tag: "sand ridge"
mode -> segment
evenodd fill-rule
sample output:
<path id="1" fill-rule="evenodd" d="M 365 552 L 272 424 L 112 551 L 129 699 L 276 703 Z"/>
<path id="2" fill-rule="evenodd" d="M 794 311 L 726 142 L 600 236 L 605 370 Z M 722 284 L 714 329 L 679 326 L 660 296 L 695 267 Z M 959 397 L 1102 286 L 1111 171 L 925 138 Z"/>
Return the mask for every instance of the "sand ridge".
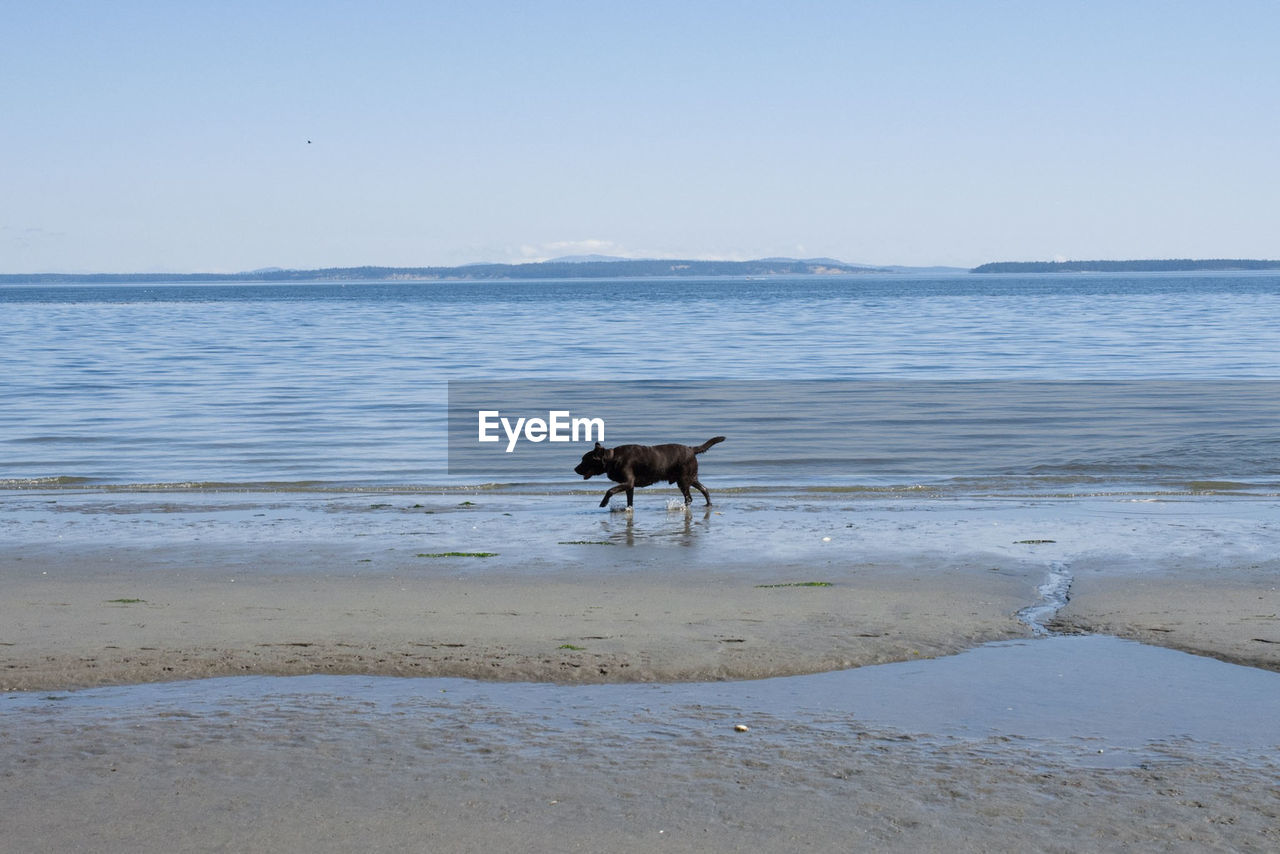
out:
<path id="1" fill-rule="evenodd" d="M 1027 634 L 1013 615 L 1031 593 L 1034 579 L 967 566 L 922 575 L 895 567 L 824 569 L 822 586 L 763 586 L 755 574 L 745 573 L 527 577 L 487 570 L 482 578 L 366 573 L 356 578 L 295 574 L 209 576 L 205 573 L 85 575 L 31 561 L 19 577 L 9 573 L 0 610 L 5 645 L 0 647 L 0 690 L 39 690 L 244 674 L 358 673 L 379 675 L 454 676 L 519 681 L 583 682 L 740 679 L 795 674 L 952 653 L 979 643 Z M 789 585 L 807 577 L 783 570 L 770 584 Z"/>

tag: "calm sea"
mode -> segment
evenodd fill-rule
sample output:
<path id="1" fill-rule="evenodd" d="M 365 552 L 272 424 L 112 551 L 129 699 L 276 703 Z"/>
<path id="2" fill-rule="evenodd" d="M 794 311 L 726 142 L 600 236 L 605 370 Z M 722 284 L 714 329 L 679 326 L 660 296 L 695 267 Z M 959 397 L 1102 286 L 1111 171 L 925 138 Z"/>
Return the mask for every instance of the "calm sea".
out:
<path id="1" fill-rule="evenodd" d="M 449 383 L 515 381 L 586 384 L 628 406 L 633 383 L 698 391 L 697 425 L 674 415 L 662 435 L 608 435 L 609 442 L 704 441 L 703 426 L 732 435 L 705 468 L 719 486 L 784 485 L 842 489 L 937 488 L 980 493 L 1005 489 L 1102 492 L 1112 489 L 1273 492 L 1280 487 L 1280 277 L 1275 274 L 1002 276 L 885 275 L 851 277 L 426 283 L 47 286 L 0 288 L 0 480 L 4 489 L 211 483 L 295 490 L 540 481 L 570 483 L 579 448 L 565 448 L 565 473 L 449 471 L 446 422 Z M 965 437 L 975 437 L 983 452 L 964 455 Z"/>

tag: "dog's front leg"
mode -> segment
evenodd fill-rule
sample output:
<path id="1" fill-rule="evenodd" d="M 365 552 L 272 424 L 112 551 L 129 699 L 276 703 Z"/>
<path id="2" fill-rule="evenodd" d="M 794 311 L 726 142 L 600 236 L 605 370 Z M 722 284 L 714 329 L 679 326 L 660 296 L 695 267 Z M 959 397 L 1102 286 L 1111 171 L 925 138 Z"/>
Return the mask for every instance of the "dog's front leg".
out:
<path id="1" fill-rule="evenodd" d="M 634 481 L 630 481 L 614 486 L 607 490 L 599 506 L 602 507 L 607 507 L 612 496 L 625 490 L 627 494 L 627 506 L 631 508 L 634 491 Z"/>

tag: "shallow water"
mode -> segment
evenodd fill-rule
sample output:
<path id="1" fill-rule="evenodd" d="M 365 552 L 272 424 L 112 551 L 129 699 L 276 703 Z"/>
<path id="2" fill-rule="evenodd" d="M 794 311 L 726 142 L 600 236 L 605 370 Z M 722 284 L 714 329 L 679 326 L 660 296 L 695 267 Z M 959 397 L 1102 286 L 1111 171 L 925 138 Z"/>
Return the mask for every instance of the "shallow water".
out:
<path id="1" fill-rule="evenodd" d="M 70 728 L 90 726 L 131 731 L 144 751 L 148 734 L 165 736 L 153 749 L 168 750 L 168 737 L 221 739 L 228 725 L 322 734 L 327 742 L 412 731 L 415 740 L 442 738 L 565 760 L 588 743 L 614 746 L 642 741 L 679 743 L 680 738 L 722 736 L 762 739 L 779 748 L 823 742 L 833 749 L 865 737 L 977 742 L 996 752 L 1004 745 L 1075 765 L 1115 767 L 1202 756 L 1250 764 L 1280 760 L 1280 675 L 1108 637 L 1055 637 L 993 644 L 945 658 L 873 666 L 839 672 L 741 682 L 576 686 L 376 677 L 240 677 L 44 694 L 11 694 L 0 697 L 0 726 L 11 733 L 51 725 Z"/>
<path id="2" fill-rule="evenodd" d="M 40 563 L 42 555 L 81 555 L 102 572 L 124 573 L 121 595 L 146 597 L 146 570 L 182 566 L 191 571 L 348 575 L 375 572 L 484 576 L 496 572 L 526 575 L 668 572 L 677 567 L 735 575 L 761 583 L 823 580 L 828 567 L 886 566 L 916 575 L 934 567 L 964 565 L 978 571 L 1030 573 L 1037 585 L 1060 566 L 1097 573 L 1158 572 L 1172 566 L 1243 567 L 1272 559 L 1280 548 L 1280 518 L 1275 501 L 1264 497 L 1223 496 L 935 499 L 930 497 L 875 497 L 823 491 L 743 490 L 718 493 L 713 507 L 669 505 L 676 490 L 641 490 L 632 513 L 598 509 L 598 492 L 497 490 L 297 494 L 241 492 L 22 491 L 5 494 L 0 535 L 12 571 Z M 422 556 L 449 552 L 494 553 L 494 558 L 446 561 Z"/>

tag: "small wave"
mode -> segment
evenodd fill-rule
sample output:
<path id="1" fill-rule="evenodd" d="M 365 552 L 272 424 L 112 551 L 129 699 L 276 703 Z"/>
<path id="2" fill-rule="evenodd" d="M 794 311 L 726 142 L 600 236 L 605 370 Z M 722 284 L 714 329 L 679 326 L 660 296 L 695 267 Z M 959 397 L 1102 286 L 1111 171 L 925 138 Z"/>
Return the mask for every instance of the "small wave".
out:
<path id="1" fill-rule="evenodd" d="M 80 486 L 91 484 L 93 480 L 85 477 L 63 476 L 49 476 L 47 477 L 21 478 L 0 478 L 0 489 L 10 490 L 39 489 Z"/>
<path id="2" fill-rule="evenodd" d="M 50 477 L 0 479 L 0 490 L 28 490 L 87 489 L 108 493 L 165 492 L 251 492 L 274 493 L 378 494 L 463 493 L 517 491 L 523 489 L 547 490 L 556 486 L 551 484 L 511 482 L 507 483 L 493 482 L 461 484 L 360 484 L 348 482 L 314 480 L 292 481 L 174 481 L 123 483 L 105 482 L 87 477 L 58 476 Z"/>
<path id="3" fill-rule="evenodd" d="M 1252 493 L 1269 487 L 1274 488 L 1275 484 L 1262 484 L 1225 480 L 1197 480 L 1185 482 L 1184 486 L 1188 490 L 1198 493 Z"/>
<path id="4" fill-rule="evenodd" d="M 1171 499 L 1205 495 L 1259 497 L 1276 496 L 1280 484 L 1217 480 L 1180 481 L 1153 483 L 1071 483 L 1055 479 L 998 477 L 986 478 L 960 478 L 928 482 L 876 483 L 802 482 L 709 482 L 711 490 L 726 497 L 774 495 L 812 496 L 816 499 L 919 500 L 960 498 L 964 497 L 1066 499 L 1076 498 Z M 81 476 L 50 476 L 22 478 L 0 478 L 0 491 L 89 490 L 111 493 L 209 492 L 299 493 L 306 494 L 400 494 L 517 493 L 596 494 L 602 489 L 595 484 L 583 485 L 581 481 L 506 481 L 423 483 L 364 483 L 347 480 L 293 480 L 285 481 L 185 480 L 122 483 Z"/>

